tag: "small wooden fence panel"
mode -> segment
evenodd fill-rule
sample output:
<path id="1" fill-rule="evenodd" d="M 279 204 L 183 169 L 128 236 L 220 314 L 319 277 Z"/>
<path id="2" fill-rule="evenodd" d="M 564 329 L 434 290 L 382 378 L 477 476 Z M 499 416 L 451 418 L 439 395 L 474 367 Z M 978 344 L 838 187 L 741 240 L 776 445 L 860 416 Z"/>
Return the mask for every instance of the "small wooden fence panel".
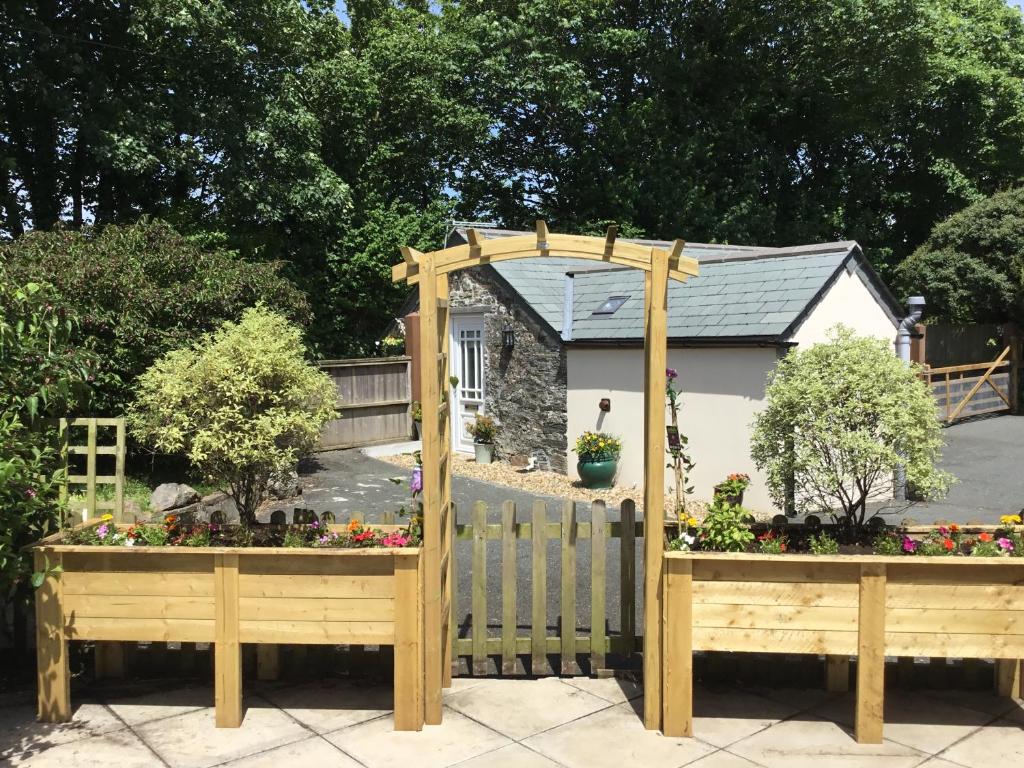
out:
<path id="1" fill-rule="evenodd" d="M 333 449 L 369 445 L 409 439 L 411 432 L 410 357 L 390 357 L 361 359 L 322 361 L 319 367 L 333 379 L 338 392 L 338 408 L 340 417 L 329 422 L 322 431 L 320 449 Z"/>
<path id="2" fill-rule="evenodd" d="M 59 419 L 59 431 L 63 461 L 66 473 L 61 490 L 61 502 L 68 502 L 71 495 L 81 493 L 85 496 L 81 503 L 75 502 L 69 512 L 77 517 L 80 513 L 83 520 L 95 518 L 98 512 L 110 512 L 120 521 L 124 507 L 125 439 L 125 421 L 124 417 L 108 418 L 88 418 Z M 99 487 L 113 486 L 112 498 L 100 498 Z"/>
<path id="3" fill-rule="evenodd" d="M 469 657 L 471 675 L 488 675 L 490 657 L 501 659 L 496 668 L 503 674 L 516 674 L 518 656 L 530 656 L 526 672 L 535 675 L 549 674 L 548 655 L 560 655 L 560 667 L 553 671 L 565 675 L 580 674 L 577 655 L 589 656 L 591 674 L 606 667 L 607 654 L 627 656 L 641 648 L 636 633 L 636 542 L 643 537 L 643 522 L 637 522 L 634 501 L 623 501 L 619 521 L 608 522 L 604 502 L 593 502 L 590 521 L 576 521 L 576 503 L 567 499 L 562 505 L 560 522 L 549 521 L 545 502 L 535 501 L 527 521 L 519 520 L 516 505 L 510 501 L 503 503 L 500 523 L 487 523 L 487 506 L 483 501 L 474 504 L 471 524 L 455 526 L 456 539 L 472 541 L 471 575 L 452 574 L 455 586 L 460 578 L 471 579 L 471 607 L 468 620 L 468 637 L 460 637 L 460 616 L 457 601 L 453 600 L 451 619 L 454 665 L 458 667 L 458 657 Z M 581 634 L 577 627 L 577 541 L 590 542 L 590 582 L 591 590 L 589 628 Z M 619 539 L 619 587 L 620 631 L 613 637 L 607 626 L 607 559 L 609 539 Z M 559 541 L 560 584 L 554 585 L 560 596 L 560 617 L 557 634 L 549 634 L 547 569 L 548 541 Z M 488 623 L 488 541 L 500 541 L 500 557 L 494 567 L 500 568 L 501 620 L 496 628 Z M 517 556 L 521 542 L 530 548 L 530 616 L 526 626 L 517 617 L 517 597 L 528 586 L 518 583 Z"/>
<path id="4" fill-rule="evenodd" d="M 947 423 L 968 417 L 1014 410 L 1014 362 L 1010 357 L 1011 347 L 1007 346 L 995 361 L 925 369 L 923 374 L 934 395 L 939 419 Z"/>

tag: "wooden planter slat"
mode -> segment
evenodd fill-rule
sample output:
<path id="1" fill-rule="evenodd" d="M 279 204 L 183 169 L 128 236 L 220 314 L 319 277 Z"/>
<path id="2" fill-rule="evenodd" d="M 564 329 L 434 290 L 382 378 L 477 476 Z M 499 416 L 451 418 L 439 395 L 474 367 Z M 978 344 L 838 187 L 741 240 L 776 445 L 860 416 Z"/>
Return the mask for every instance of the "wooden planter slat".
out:
<path id="1" fill-rule="evenodd" d="M 277 677 L 277 644 L 362 644 L 395 646 L 395 723 L 398 730 L 421 730 L 424 716 L 423 571 L 420 549 L 351 550 L 274 548 L 235 549 L 219 547 L 189 549 L 144 547 L 99 549 L 95 547 L 62 545 L 52 538 L 35 547 L 36 569 L 50 571 L 36 594 L 40 720 L 61 723 L 71 718 L 67 663 L 67 640 L 103 641 L 103 668 L 111 673 L 122 663 L 113 641 L 206 642 L 214 643 L 216 720 L 218 727 L 238 727 L 243 719 L 241 644 L 260 644 L 257 669 L 261 678 Z M 53 574 L 55 565 L 61 565 L 63 573 Z"/>
<path id="2" fill-rule="evenodd" d="M 663 665 L 663 728 L 666 735 L 692 735 L 692 651 L 807 653 L 826 656 L 826 688 L 845 691 L 849 680 L 849 656 L 858 657 L 856 735 L 863 744 L 881 742 L 885 656 L 931 657 L 945 667 L 945 658 L 995 658 L 1000 691 L 1021 693 L 1021 661 L 1024 657 L 1024 561 L 1001 558 L 918 558 L 867 556 L 766 555 L 674 552 L 664 556 Z"/>

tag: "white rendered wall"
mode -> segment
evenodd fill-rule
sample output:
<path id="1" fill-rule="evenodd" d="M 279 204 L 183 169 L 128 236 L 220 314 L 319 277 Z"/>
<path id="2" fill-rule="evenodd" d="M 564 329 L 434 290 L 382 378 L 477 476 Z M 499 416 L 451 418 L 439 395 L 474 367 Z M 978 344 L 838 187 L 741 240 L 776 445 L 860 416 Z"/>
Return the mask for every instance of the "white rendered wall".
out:
<path id="1" fill-rule="evenodd" d="M 677 384 L 683 394 L 679 429 L 690 438 L 689 448 L 696 465 L 690 477 L 696 499 L 711 500 L 714 486 L 732 472 L 750 473 L 753 482 L 744 499 L 744 505 L 761 512 L 775 512 L 762 478 L 757 474 L 749 453 L 751 423 L 763 404 L 766 375 L 777 363 L 776 347 L 722 348 L 670 349 L 668 353 L 669 366 L 680 372 Z M 624 442 L 617 486 L 635 486 L 642 495 L 643 482 L 643 351 L 638 348 L 586 349 L 569 347 L 567 356 L 568 468 L 570 476 L 575 477 L 576 454 L 571 453 L 577 436 L 588 429 L 616 433 Z M 602 413 L 598 406 L 601 397 L 611 399 L 611 412 Z M 672 472 L 666 471 L 667 488 L 672 488 Z"/>
<path id="2" fill-rule="evenodd" d="M 804 321 L 791 336 L 791 340 L 802 346 L 809 346 L 826 340 L 828 330 L 838 324 L 843 324 L 853 329 L 858 335 L 876 337 L 895 343 L 896 325 L 859 276 L 852 274 L 844 270 Z"/>

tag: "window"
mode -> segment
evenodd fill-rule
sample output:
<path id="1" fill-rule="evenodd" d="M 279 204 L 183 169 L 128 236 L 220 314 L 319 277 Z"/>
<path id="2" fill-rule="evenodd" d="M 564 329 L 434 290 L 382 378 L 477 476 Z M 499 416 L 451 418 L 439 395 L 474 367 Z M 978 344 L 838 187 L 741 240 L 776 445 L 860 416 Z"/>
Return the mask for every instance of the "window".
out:
<path id="1" fill-rule="evenodd" d="M 629 298 L 629 296 L 610 296 L 599 308 L 592 313 L 594 315 L 613 315 Z"/>

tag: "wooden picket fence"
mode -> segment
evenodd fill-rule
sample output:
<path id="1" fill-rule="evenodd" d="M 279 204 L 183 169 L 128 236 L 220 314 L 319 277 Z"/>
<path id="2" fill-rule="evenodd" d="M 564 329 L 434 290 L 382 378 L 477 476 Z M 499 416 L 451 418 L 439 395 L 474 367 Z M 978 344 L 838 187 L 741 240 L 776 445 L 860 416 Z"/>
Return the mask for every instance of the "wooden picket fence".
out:
<path id="1" fill-rule="evenodd" d="M 621 504 L 619 521 L 608 522 L 605 502 L 592 502 L 590 521 L 577 521 L 575 501 L 563 501 L 560 521 L 548 521 L 546 502 L 534 501 L 528 522 L 518 520 L 516 504 L 507 500 L 502 506 L 501 523 L 487 523 L 487 504 L 478 501 L 473 507 L 471 524 L 456 525 L 455 538 L 472 541 L 471 596 L 468 637 L 461 637 L 457 600 L 452 601 L 453 666 L 458 666 L 458 657 L 470 658 L 469 673 L 476 675 L 489 674 L 489 657 L 501 658 L 497 667 L 503 675 L 517 674 L 517 657 L 529 655 L 530 663 L 526 670 L 535 675 L 549 674 L 548 654 L 560 654 L 560 674 L 579 674 L 578 655 L 589 656 L 591 674 L 605 667 L 608 654 L 628 656 L 641 648 L 636 633 L 636 542 L 643 537 L 643 523 L 636 520 L 635 502 L 628 500 Z M 577 541 L 590 540 L 590 576 L 591 591 L 589 629 L 582 635 L 577 628 Z M 619 586 L 620 630 L 612 636 L 606 624 L 608 539 L 619 539 Z M 500 560 L 502 613 L 500 627 L 489 626 L 487 601 L 488 541 L 501 541 Z M 549 540 L 560 542 L 560 617 L 557 634 L 550 635 L 547 619 L 548 586 L 547 553 Z M 531 548 L 531 609 L 529 626 L 523 627 L 517 618 L 517 598 L 520 588 L 517 571 L 518 543 L 526 541 Z M 454 594 L 460 594 L 458 568 L 453 575 Z"/>

